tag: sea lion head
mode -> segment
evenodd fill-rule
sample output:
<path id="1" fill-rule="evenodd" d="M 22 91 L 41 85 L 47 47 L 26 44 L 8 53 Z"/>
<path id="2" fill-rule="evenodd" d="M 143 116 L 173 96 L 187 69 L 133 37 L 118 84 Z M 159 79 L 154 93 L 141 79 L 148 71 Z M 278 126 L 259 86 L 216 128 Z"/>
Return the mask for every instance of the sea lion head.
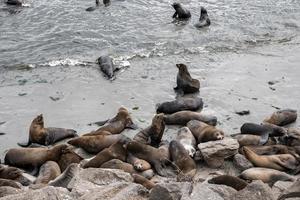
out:
<path id="1" fill-rule="evenodd" d="M 200 11 L 201 15 L 207 15 L 207 10 L 203 7 L 201 5 Z"/>
<path id="2" fill-rule="evenodd" d="M 220 130 L 219 130 L 215 132 L 214 135 L 217 140 L 220 140 L 224 139 L 224 132 Z"/>
<path id="3" fill-rule="evenodd" d="M 129 128 L 134 130 L 138 128 L 139 127 L 135 124 L 134 123 L 127 109 L 123 107 L 120 107 L 118 111 L 118 113 L 116 117 L 117 120 L 121 120 L 124 121 L 126 129 L 127 128 Z"/>
<path id="4" fill-rule="evenodd" d="M 161 140 L 164 130 L 165 126 L 164 118 L 164 114 L 162 113 L 158 114 L 157 114 L 153 117 L 152 121 L 152 125 L 151 126 L 156 130 L 153 132 L 157 134 L 152 134 L 151 136 L 151 140 L 158 144 L 162 141 Z"/>
<path id="5" fill-rule="evenodd" d="M 181 4 L 177 2 L 176 2 L 172 4 L 172 6 L 175 10 L 180 7 L 181 7 Z"/>
<path id="6" fill-rule="evenodd" d="M 185 64 L 179 63 L 181 64 L 176 64 L 176 66 L 179 70 L 179 72 L 187 72 L 187 66 Z"/>
<path id="7" fill-rule="evenodd" d="M 41 114 L 39 115 L 35 118 L 34 119 L 32 122 L 32 124 L 43 126 L 44 126 L 44 124 L 43 115 Z"/>

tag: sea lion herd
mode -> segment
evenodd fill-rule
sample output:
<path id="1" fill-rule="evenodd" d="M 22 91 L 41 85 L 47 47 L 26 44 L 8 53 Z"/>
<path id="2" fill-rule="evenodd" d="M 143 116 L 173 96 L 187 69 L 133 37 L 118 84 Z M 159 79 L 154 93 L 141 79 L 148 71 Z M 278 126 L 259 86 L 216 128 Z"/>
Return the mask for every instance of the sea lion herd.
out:
<path id="1" fill-rule="evenodd" d="M 178 71 L 177 80 L 177 85 L 174 90 L 184 96 L 179 96 L 176 100 L 157 104 L 157 114 L 153 117 L 152 122 L 149 126 L 141 130 L 131 139 L 122 134 L 123 129 L 137 129 L 127 108 L 121 107 L 113 118 L 108 120 L 97 130 L 78 136 L 75 130 L 61 128 L 45 127 L 43 115 L 38 115 L 32 122 L 29 129 L 29 138 L 27 143 L 17 143 L 23 148 L 13 148 L 8 150 L 4 159 L 4 164 L 0 164 L 0 187 L 5 186 L 17 188 L 28 186 L 32 188 L 40 188 L 48 185 L 65 187 L 79 167 L 84 168 L 109 168 L 120 169 L 131 174 L 135 182 L 141 184 L 150 190 L 156 184 L 150 179 L 155 175 L 167 177 L 176 176 L 178 181 L 192 181 L 197 171 L 197 164 L 205 164 L 193 159 L 199 143 L 225 139 L 224 131 L 216 127 L 217 118 L 213 116 L 202 114 L 203 102 L 201 98 L 197 97 L 200 87 L 199 80 L 192 78 L 185 64 L 177 64 Z M 243 171 L 238 177 L 227 175 L 223 175 L 212 178 L 208 182 L 214 184 L 224 184 L 239 190 L 243 189 L 250 181 L 260 180 L 272 186 L 276 181 L 293 181 L 296 188 L 299 183 L 294 176 L 300 172 L 300 129 L 285 126 L 296 121 L 297 117 L 297 111 L 290 109 L 283 109 L 275 112 L 261 123 L 246 123 L 241 126 L 241 133 L 228 136 L 237 139 L 240 146 L 239 152 L 252 163 L 254 167 Z M 167 125 L 175 125 L 179 127 L 174 140 L 170 141 L 162 140 Z M 75 148 L 81 148 L 94 156 L 89 159 L 84 159 L 75 152 Z M 292 196 L 300 196 L 298 191 L 281 195 L 281 199 Z M 185 94 L 196 93 L 194 97 L 185 97 Z M 67 143 L 58 142 L 68 137 Z M 31 176 L 26 172 L 30 172 Z"/>

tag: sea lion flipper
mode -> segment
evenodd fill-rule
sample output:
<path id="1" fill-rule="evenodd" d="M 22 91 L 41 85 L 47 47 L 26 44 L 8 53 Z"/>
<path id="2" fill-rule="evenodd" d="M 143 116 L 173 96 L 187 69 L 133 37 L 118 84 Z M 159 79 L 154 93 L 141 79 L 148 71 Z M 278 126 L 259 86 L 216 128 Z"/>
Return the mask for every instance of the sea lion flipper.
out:
<path id="1" fill-rule="evenodd" d="M 175 12 L 172 17 L 172 18 L 176 18 L 177 14 L 177 11 L 175 11 Z"/>
<path id="2" fill-rule="evenodd" d="M 27 146 L 31 145 L 31 141 L 29 140 L 26 142 L 18 142 L 17 144 L 22 147 L 29 147 Z"/>
<path id="3" fill-rule="evenodd" d="M 267 133 L 262 134 L 260 140 L 260 145 L 263 145 L 267 143 L 269 138 L 269 132 L 265 132 Z"/>

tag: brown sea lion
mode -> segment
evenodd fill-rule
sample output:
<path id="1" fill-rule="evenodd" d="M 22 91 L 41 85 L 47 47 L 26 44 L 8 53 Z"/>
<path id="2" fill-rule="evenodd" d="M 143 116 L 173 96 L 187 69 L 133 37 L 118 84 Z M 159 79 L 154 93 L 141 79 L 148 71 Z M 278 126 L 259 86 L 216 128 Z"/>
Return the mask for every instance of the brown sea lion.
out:
<path id="1" fill-rule="evenodd" d="M 194 136 L 188 127 L 183 127 L 178 130 L 177 135 L 175 140 L 183 145 L 186 150 L 188 153 L 190 157 L 194 157 L 194 155 L 196 152 L 196 140 Z"/>
<path id="2" fill-rule="evenodd" d="M 235 135 L 230 135 L 234 138 L 238 140 L 240 147 L 247 146 L 252 146 L 250 145 L 257 146 L 266 144 L 265 138 L 262 138 L 262 137 L 258 135 L 246 134 L 233 134 Z M 268 142 L 270 139 L 267 140 L 267 141 Z"/>
<path id="3" fill-rule="evenodd" d="M 233 188 L 238 191 L 244 189 L 248 184 L 247 182 L 237 177 L 228 175 L 221 175 L 219 176 L 211 178 L 213 179 L 208 180 L 208 183 L 212 184 L 225 185 L 226 185 Z"/>
<path id="4" fill-rule="evenodd" d="M 26 177 L 22 170 L 21 170 L 17 168 L 8 166 L 0 165 L 0 178 L 5 179 L 7 179 L 19 182 L 20 183 L 25 186 L 31 185 L 32 181 Z"/>
<path id="5" fill-rule="evenodd" d="M 289 198 L 291 198 L 300 197 L 300 179 L 299 179 L 296 181 L 288 188 L 281 194 L 280 195 L 278 198 L 278 200 L 283 200 Z"/>
<path id="6" fill-rule="evenodd" d="M 118 134 L 120 133 L 126 128 L 136 129 L 137 127 L 133 122 L 131 117 L 127 109 L 123 107 L 119 108 L 117 115 L 113 118 L 109 120 L 101 127 L 95 131 L 85 134 L 82 136 L 100 135 L 104 132 L 102 131 L 107 131 L 111 133 L 112 134 Z"/>
<path id="7" fill-rule="evenodd" d="M 190 130 L 196 139 L 197 140 L 197 144 L 204 142 L 219 140 L 222 140 L 224 137 L 224 133 L 223 131 L 218 129 L 213 126 L 207 124 L 203 122 L 196 120 L 191 120 L 191 121 L 187 123 L 187 126 Z"/>
<path id="8" fill-rule="evenodd" d="M 152 120 L 152 124 L 148 127 L 147 128 L 142 130 L 134 136 L 133 140 L 144 144 L 149 144 L 152 146 L 157 147 L 161 141 L 161 139 L 163 135 L 165 129 L 164 114 L 158 114 L 154 116 Z"/>
<path id="9" fill-rule="evenodd" d="M 119 140 L 124 137 L 123 135 L 119 134 L 113 135 L 110 133 L 106 131 L 102 131 L 101 135 L 85 136 L 78 137 L 70 140 L 67 142 L 70 144 L 77 147 L 80 147 L 89 153 L 94 154 L 98 153 L 104 149 L 107 148 L 118 141 Z"/>
<path id="10" fill-rule="evenodd" d="M 84 159 L 76 153 L 75 153 L 71 147 L 66 148 L 63 152 L 63 153 L 60 157 L 60 158 L 57 162 L 60 167 L 61 171 L 62 172 L 66 171 L 65 170 L 70 164 L 75 163 L 79 163 Z"/>
<path id="11" fill-rule="evenodd" d="M 134 156 L 130 153 L 128 153 L 127 160 L 127 162 L 131 164 L 132 166 L 133 164 L 134 169 L 138 171 L 144 171 L 150 169 L 151 169 L 151 165 L 146 160 L 140 159 Z"/>
<path id="12" fill-rule="evenodd" d="M 256 167 L 248 169 L 244 171 L 243 171 L 239 177 L 245 180 L 251 180 L 249 181 L 256 180 L 260 180 L 264 182 L 264 183 L 268 183 L 271 187 L 272 186 L 278 181 L 294 181 L 295 179 L 294 177 L 288 174 L 287 173 L 272 169 Z"/>
<path id="13" fill-rule="evenodd" d="M 133 179 L 134 177 L 134 182 L 142 185 L 149 190 L 153 188 L 155 185 L 154 183 L 150 181 L 146 178 L 140 175 L 136 174 L 132 174 Z"/>
<path id="14" fill-rule="evenodd" d="M 269 117 L 264 120 L 264 122 L 270 123 L 273 124 L 280 126 L 283 126 L 295 122 L 297 118 L 297 111 L 292 109 L 285 109 L 274 112 L 270 117 Z"/>
<path id="15" fill-rule="evenodd" d="M 68 146 L 65 144 L 59 144 L 49 149 L 47 148 L 15 148 L 8 150 L 8 151 L 5 156 L 5 164 L 18 167 L 25 168 L 33 168 L 32 174 L 34 175 L 38 172 L 38 168 L 47 161 L 58 161 L 63 153 L 63 152 Z"/>
<path id="16" fill-rule="evenodd" d="M 169 115 L 165 115 L 164 119 L 166 124 L 169 125 L 183 125 L 185 126 L 188 122 L 192 120 L 196 120 L 201 121 L 210 125 L 215 126 L 217 123 L 217 118 L 214 116 L 207 115 L 196 112 L 190 111 L 180 111 Z"/>
<path id="17" fill-rule="evenodd" d="M 263 124 L 247 123 L 244 123 L 241 128 L 241 134 L 246 134 L 259 135 L 267 141 L 269 137 L 273 137 L 282 136 L 286 134 L 287 132 L 285 128 L 281 127 L 271 124 L 267 123 Z"/>
<path id="18" fill-rule="evenodd" d="M 177 86 L 173 89 L 180 93 L 186 94 L 187 93 L 192 93 L 199 92 L 200 86 L 200 81 L 196 79 L 193 79 L 188 71 L 187 66 L 184 64 L 176 64 L 176 66 L 178 69 L 179 70 L 177 76 Z"/>
<path id="19" fill-rule="evenodd" d="M 156 112 L 159 113 L 171 114 L 177 112 L 186 110 L 195 111 L 199 109 L 203 110 L 202 109 L 203 107 L 203 103 L 202 98 L 197 97 L 193 98 L 189 98 L 185 97 L 186 98 L 180 98 L 173 101 L 161 103 L 162 104 L 157 104 L 157 107 Z"/>
<path id="20" fill-rule="evenodd" d="M 267 155 L 258 155 L 249 148 L 245 146 L 244 145 L 243 149 L 245 157 L 254 165 L 258 167 L 262 167 L 274 169 L 282 171 L 289 170 L 294 170 L 298 164 L 297 159 L 296 161 L 295 157 L 290 154 Z"/>
<path id="21" fill-rule="evenodd" d="M 20 189 L 22 187 L 17 182 L 9 179 L 4 179 L 0 178 L 0 187 L 7 186 Z"/>
<path id="22" fill-rule="evenodd" d="M 288 154 L 292 151 L 287 146 L 283 145 L 269 145 L 267 146 L 246 146 L 251 150 L 257 154 L 260 155 L 266 155 L 283 154 Z M 241 149 L 243 149 L 242 147 Z M 242 151 L 241 153 L 243 153 Z"/>
<path id="23" fill-rule="evenodd" d="M 45 128 L 44 125 L 43 115 L 41 114 L 40 114 L 33 120 L 30 126 L 29 133 L 29 138 L 27 143 L 19 143 L 17 144 L 23 147 L 28 147 L 30 144 L 35 143 L 43 145 L 50 145 L 55 143 L 66 138 L 75 137 L 77 137 L 76 131 L 72 129 L 68 129 L 51 127 Z"/>
<path id="24" fill-rule="evenodd" d="M 40 167 L 39 174 L 35 182 L 35 184 L 48 184 L 49 182 L 49 181 L 53 180 L 61 174 L 61 171 L 59 166 L 56 162 L 52 161 L 47 161 Z"/>
<path id="25" fill-rule="evenodd" d="M 288 128 L 287 134 L 284 136 L 280 138 L 280 142 L 285 145 L 292 146 L 292 147 L 295 146 L 300 146 L 300 129 L 298 128 Z"/>

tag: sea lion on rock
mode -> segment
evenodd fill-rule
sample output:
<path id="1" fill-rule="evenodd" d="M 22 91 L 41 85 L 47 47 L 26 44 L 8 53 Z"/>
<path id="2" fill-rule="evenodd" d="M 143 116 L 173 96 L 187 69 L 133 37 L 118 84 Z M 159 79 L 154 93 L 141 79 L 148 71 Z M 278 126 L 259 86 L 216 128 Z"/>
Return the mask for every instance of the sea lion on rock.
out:
<path id="1" fill-rule="evenodd" d="M 118 141 L 119 140 L 124 137 L 123 135 L 119 134 L 113 135 L 110 133 L 106 131 L 102 131 L 104 132 L 100 135 L 88 136 L 83 136 L 69 140 L 68 143 L 74 146 L 79 147 L 83 149 L 89 153 L 95 154 L 98 153 L 104 149 L 107 148 Z"/>
<path id="2" fill-rule="evenodd" d="M 133 165 L 134 169 L 138 171 L 144 171 L 150 169 L 151 169 L 151 165 L 146 160 L 140 159 L 134 156 L 130 153 L 129 153 L 127 157 L 127 162 Z"/>
<path id="3" fill-rule="evenodd" d="M 292 150 L 293 149 L 289 149 L 287 146 L 283 145 L 269 145 L 267 146 L 246 146 L 251 150 L 257 154 L 260 155 L 266 155 L 283 154 L 289 154 Z M 241 149 L 243 149 L 242 147 Z"/>
<path id="4" fill-rule="evenodd" d="M 49 182 L 49 181 L 53 180 L 61 174 L 61 171 L 59 166 L 56 162 L 52 161 L 48 161 L 45 163 L 40 167 L 39 174 L 35 182 L 35 184 L 48 184 Z"/>
<path id="5" fill-rule="evenodd" d="M 204 142 L 219 140 L 222 140 L 224 137 L 224 133 L 223 131 L 218 129 L 213 126 L 207 124 L 203 122 L 196 120 L 191 120 L 191 121 L 187 123 L 187 126 L 190 130 L 196 139 L 198 144 Z"/>
<path id="6" fill-rule="evenodd" d="M 103 134 L 103 131 L 107 131 L 111 133 L 112 134 L 118 134 L 120 133 L 126 128 L 136 129 L 137 127 L 133 122 L 131 117 L 129 114 L 127 109 L 123 107 L 122 107 L 120 108 L 119 109 L 117 115 L 113 118 L 109 120 L 101 127 L 98 130 L 82 135 L 85 136 L 99 135 Z"/>
<path id="7" fill-rule="evenodd" d="M 272 169 L 256 167 L 248 169 L 244 171 L 239 176 L 239 177 L 245 180 L 260 180 L 264 182 L 264 183 L 268 183 L 271 187 L 272 186 L 278 181 L 294 181 L 295 179 L 294 177 L 288 174 L 287 173 Z"/>
<path id="8" fill-rule="evenodd" d="M 300 179 L 299 179 L 296 181 L 288 188 L 281 194 L 280 195 L 277 200 L 283 200 L 289 198 L 291 198 L 300 197 Z"/>
<path id="9" fill-rule="evenodd" d="M 61 170 L 61 172 L 64 172 L 65 170 L 70 164 L 75 163 L 79 163 L 84 159 L 76 153 L 75 153 L 71 147 L 69 147 L 67 148 L 63 151 L 63 153 L 60 157 L 60 158 L 57 163 L 58 163 L 59 166 Z"/>
<path id="10" fill-rule="evenodd" d="M 287 130 L 282 127 L 277 126 L 272 124 L 267 123 L 263 124 L 248 123 L 244 123 L 241 127 L 241 134 L 245 134 L 262 135 L 260 136 L 268 135 L 264 137 L 268 138 L 267 137 L 267 136 L 274 137 L 282 136 L 286 134 L 287 132 Z"/>
<path id="11" fill-rule="evenodd" d="M 181 93 L 185 94 L 188 93 L 192 93 L 199 92 L 200 86 L 200 81 L 192 78 L 185 64 L 176 64 L 177 67 L 179 71 L 178 70 L 177 79 L 177 86 L 173 89 Z"/>
<path id="12" fill-rule="evenodd" d="M 132 176 L 134 180 L 134 182 L 142 185 L 149 190 L 153 188 L 155 185 L 154 183 L 150 181 L 146 178 L 140 175 L 136 174 L 132 174 Z"/>
<path id="13" fill-rule="evenodd" d="M 292 109 L 285 109 L 274 112 L 270 117 L 269 117 L 264 120 L 264 122 L 270 123 L 273 124 L 280 126 L 283 126 L 295 122 L 297 118 L 297 111 Z"/>
<path id="14" fill-rule="evenodd" d="M 55 143 L 66 138 L 74 137 L 78 136 L 75 130 L 71 129 L 58 128 L 52 127 L 45 128 L 44 125 L 44 121 L 42 113 L 33 120 L 30 126 L 29 133 L 29 138 L 27 143 L 19 143 L 17 144 L 23 147 L 26 147 L 33 143 L 35 143 L 43 145 L 50 145 Z"/>
<path id="15" fill-rule="evenodd" d="M 179 3 L 173 3 L 172 6 L 175 10 L 175 12 L 172 17 L 173 18 L 175 18 L 181 20 L 185 20 L 190 18 L 191 16 L 191 15 L 190 11 L 185 8 Z"/>
<path id="16" fill-rule="evenodd" d="M 181 144 L 182 144 L 184 148 L 185 148 L 188 153 L 190 157 L 194 157 L 194 155 L 196 152 L 196 140 L 194 136 L 188 127 L 183 127 L 178 130 L 177 135 L 175 140 Z"/>
<path id="17" fill-rule="evenodd" d="M 22 170 L 21 170 L 17 168 L 8 166 L 0 165 L 0 178 L 5 179 L 7 179 L 19 182 L 20 183 L 25 186 L 31 185 L 32 181 L 26 177 Z"/>
<path id="18" fill-rule="evenodd" d="M 211 22 L 208 16 L 207 10 L 203 7 L 201 7 L 200 10 L 200 14 L 199 23 L 198 21 L 195 25 L 195 27 L 200 28 L 208 26 L 210 26 Z"/>
<path id="19" fill-rule="evenodd" d="M 203 103 L 202 98 L 194 97 L 196 98 L 180 98 L 173 101 L 161 103 L 162 104 L 157 104 L 157 108 L 156 112 L 159 113 L 171 114 L 177 112 L 186 110 L 195 111 L 203 108 Z"/>
<path id="20" fill-rule="evenodd" d="M 262 145 L 266 144 L 267 141 L 265 139 L 258 135 L 246 134 L 235 134 L 230 136 L 234 137 L 233 138 L 238 140 L 240 147 L 245 146 L 251 146 L 251 145 L 255 146 Z"/>
<path id="21" fill-rule="evenodd" d="M 139 143 L 149 144 L 152 146 L 157 147 L 161 141 L 161 139 L 163 135 L 165 129 L 164 114 L 158 114 L 154 116 L 152 120 L 152 124 L 148 127 L 146 129 L 142 130 L 134 136 L 133 140 L 136 141 L 141 142 Z"/>
<path id="22" fill-rule="evenodd" d="M 0 178 L 0 187 L 8 186 L 11 187 L 20 189 L 22 187 L 18 183 L 12 180 L 8 179 L 4 179 Z"/>
<path id="23" fill-rule="evenodd" d="M 215 116 L 205 115 L 197 112 L 189 111 L 180 111 L 169 115 L 165 115 L 164 120 L 167 125 L 183 125 L 185 126 L 188 122 L 192 120 L 196 120 L 201 121 L 210 125 L 215 126 L 217 123 L 217 119 Z"/>
<path id="24" fill-rule="evenodd" d="M 237 177 L 228 175 L 222 175 L 214 177 L 212 179 L 208 180 L 208 183 L 212 184 L 225 185 L 226 185 L 233 188 L 238 191 L 239 191 L 245 188 L 248 184 L 247 182 Z"/>
<path id="25" fill-rule="evenodd" d="M 296 128 L 288 128 L 287 134 L 284 136 L 280 138 L 280 142 L 286 145 L 294 147 L 292 146 L 300 146 L 300 129 Z"/>

